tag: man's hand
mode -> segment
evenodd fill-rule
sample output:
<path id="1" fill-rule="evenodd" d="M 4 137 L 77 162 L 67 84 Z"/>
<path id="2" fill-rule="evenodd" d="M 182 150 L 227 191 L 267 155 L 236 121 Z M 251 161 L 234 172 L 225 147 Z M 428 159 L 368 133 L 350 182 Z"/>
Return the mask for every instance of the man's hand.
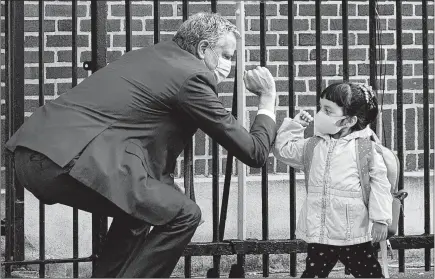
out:
<path id="1" fill-rule="evenodd" d="M 303 127 L 307 127 L 314 119 L 309 113 L 303 110 L 295 116 L 293 120 L 298 123 L 302 125 Z"/>
<path id="2" fill-rule="evenodd" d="M 253 93 L 261 97 L 262 96 L 267 95 L 265 96 L 275 97 L 276 93 L 275 81 L 273 77 L 267 68 L 258 66 L 256 69 L 245 71 L 244 78 L 245 85 L 248 90 Z"/>
<path id="3" fill-rule="evenodd" d="M 372 236 L 372 241 L 373 243 L 383 241 L 387 239 L 388 228 L 389 227 L 385 224 L 374 222 L 373 225 L 371 234 Z"/>

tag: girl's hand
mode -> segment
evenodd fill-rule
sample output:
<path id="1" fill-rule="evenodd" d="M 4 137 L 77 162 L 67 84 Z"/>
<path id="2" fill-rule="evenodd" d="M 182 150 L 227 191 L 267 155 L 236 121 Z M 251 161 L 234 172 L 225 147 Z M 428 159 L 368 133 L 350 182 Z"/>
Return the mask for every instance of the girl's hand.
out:
<path id="1" fill-rule="evenodd" d="M 372 236 L 372 241 L 373 243 L 383 241 L 387 239 L 388 228 L 389 227 L 385 224 L 374 222 L 373 225 L 371 234 Z"/>
<path id="2" fill-rule="evenodd" d="M 293 120 L 300 124 L 304 127 L 307 127 L 314 119 L 309 113 L 303 110 L 295 116 Z"/>

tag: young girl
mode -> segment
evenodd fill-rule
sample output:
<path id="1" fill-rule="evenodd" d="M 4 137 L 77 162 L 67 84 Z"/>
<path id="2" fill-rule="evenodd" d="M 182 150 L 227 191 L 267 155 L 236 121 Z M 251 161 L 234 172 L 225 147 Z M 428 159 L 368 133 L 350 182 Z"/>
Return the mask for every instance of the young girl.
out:
<path id="1" fill-rule="evenodd" d="M 392 198 L 385 164 L 382 156 L 374 149 L 369 171 L 371 187 L 368 209 L 364 203 L 356 159 L 355 139 L 370 137 L 374 132 L 367 126 L 375 120 L 378 112 L 377 101 L 371 89 L 364 85 L 352 83 L 337 83 L 329 86 L 322 92 L 320 101 L 321 109 L 314 117 L 314 134 L 321 139 L 314 149 L 308 181 L 307 196 L 301 211 L 296 232 L 297 238 L 305 240 L 308 244 L 306 267 L 302 277 L 327 277 L 339 259 L 355 277 L 376 278 L 384 277 L 371 242 L 385 240 L 387 236 L 387 227 L 392 218 Z M 304 145 L 308 139 L 304 139 L 304 131 L 313 119 L 307 112 L 303 111 L 293 118 L 286 118 L 278 131 L 274 148 L 274 155 L 281 161 L 295 168 L 304 169 Z"/>

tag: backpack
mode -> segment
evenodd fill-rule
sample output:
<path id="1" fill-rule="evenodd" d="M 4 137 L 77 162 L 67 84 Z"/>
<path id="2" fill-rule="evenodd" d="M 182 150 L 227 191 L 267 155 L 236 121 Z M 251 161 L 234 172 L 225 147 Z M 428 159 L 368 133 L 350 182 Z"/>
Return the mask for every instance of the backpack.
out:
<path id="1" fill-rule="evenodd" d="M 407 197 L 408 193 L 403 190 L 398 191 L 398 184 L 400 169 L 400 163 L 397 156 L 389 149 L 380 144 L 372 144 L 375 142 L 379 143 L 379 140 L 373 132 L 372 138 L 360 138 L 356 139 L 356 153 L 358 170 L 361 182 L 362 194 L 365 204 L 368 208 L 371 187 L 370 186 L 370 182 L 369 169 L 373 151 L 373 145 L 374 145 L 376 149 L 383 157 L 387 170 L 387 176 L 391 186 L 390 191 L 393 197 L 392 208 L 392 221 L 388 228 L 388 238 L 389 238 L 397 233 L 398 222 L 401 210 L 403 210 L 402 204 L 402 200 Z M 313 136 L 304 144 L 304 161 L 305 183 L 308 191 L 308 184 L 309 174 L 313 157 L 313 153 L 316 146 L 321 139 L 319 136 Z"/>

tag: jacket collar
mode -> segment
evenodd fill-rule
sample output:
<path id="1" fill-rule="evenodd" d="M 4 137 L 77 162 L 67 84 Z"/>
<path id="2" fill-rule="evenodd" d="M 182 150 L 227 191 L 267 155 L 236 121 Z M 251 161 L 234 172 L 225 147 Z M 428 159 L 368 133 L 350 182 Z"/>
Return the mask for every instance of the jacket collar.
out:
<path id="1" fill-rule="evenodd" d="M 372 137 L 373 138 L 375 142 L 379 142 L 379 140 L 376 134 L 370 127 L 371 126 L 367 126 L 365 129 L 353 132 L 348 135 L 344 136 L 346 137 L 339 138 L 339 140 L 349 141 L 354 139 L 361 138 L 368 138 Z M 315 135 L 320 137 L 326 140 L 330 140 L 333 138 L 329 135 L 315 134 Z"/>

